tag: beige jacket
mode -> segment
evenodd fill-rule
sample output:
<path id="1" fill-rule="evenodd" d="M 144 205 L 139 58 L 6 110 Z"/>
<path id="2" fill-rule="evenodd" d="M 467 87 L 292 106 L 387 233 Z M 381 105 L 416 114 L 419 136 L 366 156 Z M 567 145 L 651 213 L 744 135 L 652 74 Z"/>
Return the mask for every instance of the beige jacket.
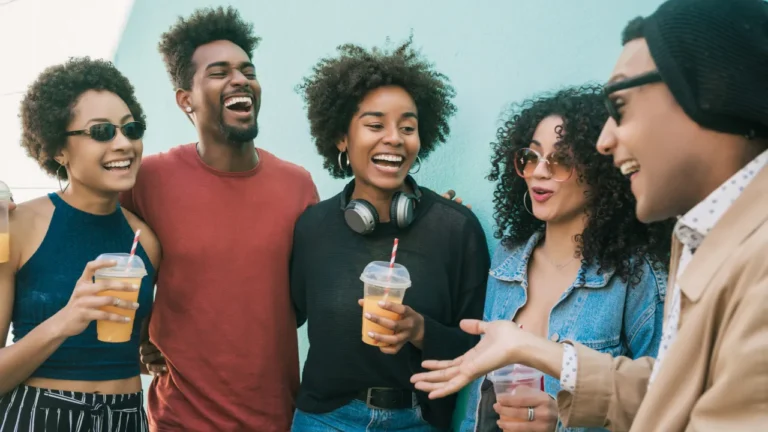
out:
<path id="1" fill-rule="evenodd" d="M 671 432 L 678 431 L 768 431 L 768 168 L 761 171 L 717 223 L 696 252 L 678 283 L 682 293 L 679 331 L 651 388 L 647 387 L 654 359 L 644 358 L 633 361 L 624 357 L 614 358 L 574 343 L 578 356 L 578 378 L 574 395 L 562 390 L 558 395 L 560 414 L 564 425 L 578 427 L 606 427 L 613 431 Z M 674 238 L 668 286 L 673 287 L 682 245 Z M 666 317 L 673 296 L 668 294 L 665 307 Z"/>

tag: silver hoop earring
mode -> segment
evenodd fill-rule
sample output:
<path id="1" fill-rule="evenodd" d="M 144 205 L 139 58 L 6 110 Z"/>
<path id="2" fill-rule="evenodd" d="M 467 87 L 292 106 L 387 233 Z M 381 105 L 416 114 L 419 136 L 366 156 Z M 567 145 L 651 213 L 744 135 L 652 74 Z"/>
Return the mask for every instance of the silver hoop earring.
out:
<path id="1" fill-rule="evenodd" d="M 346 158 L 346 164 L 345 166 L 342 162 L 342 155 L 344 155 L 348 152 L 346 150 L 344 151 L 340 151 L 338 157 L 338 164 L 339 168 L 342 172 L 346 172 L 346 171 L 349 167 L 350 164 L 348 155 Z"/>
<path id="2" fill-rule="evenodd" d="M 535 216 L 531 210 L 529 208 L 527 204 L 528 193 L 527 189 L 526 191 L 523 198 L 524 207 L 528 213 L 535 217 Z"/>
<path id="3" fill-rule="evenodd" d="M 421 168 L 422 164 L 420 157 L 420 156 L 417 155 L 416 161 L 417 167 L 418 168 L 414 171 L 410 171 L 409 174 L 415 174 L 419 172 Z"/>
<path id="4" fill-rule="evenodd" d="M 65 167 L 63 164 L 59 164 L 61 165 L 57 168 L 56 175 L 61 193 L 65 192 L 68 187 L 70 183 L 68 182 L 66 187 L 62 187 L 61 179 L 60 170 Z"/>

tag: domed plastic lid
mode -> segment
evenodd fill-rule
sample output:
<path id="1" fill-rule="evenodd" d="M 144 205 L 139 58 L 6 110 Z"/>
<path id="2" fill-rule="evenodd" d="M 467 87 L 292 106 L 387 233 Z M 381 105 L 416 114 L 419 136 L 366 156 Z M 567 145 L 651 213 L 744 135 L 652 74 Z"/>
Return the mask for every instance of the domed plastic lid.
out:
<path id="1" fill-rule="evenodd" d="M 0 181 L 0 200 L 9 201 L 10 201 L 12 197 L 12 193 L 10 189 L 4 182 Z"/>
<path id="2" fill-rule="evenodd" d="M 360 280 L 368 284 L 392 288 L 401 289 L 409 288 L 411 284 L 410 276 L 408 270 L 403 266 L 399 264 L 395 264 L 391 269 L 388 262 L 379 261 L 375 261 L 368 264 L 361 275 Z"/>
<path id="3" fill-rule="evenodd" d="M 147 275 L 147 273 L 144 262 L 139 256 L 135 255 L 131 258 L 129 253 L 111 253 L 100 255 L 96 260 L 112 260 L 118 263 L 113 267 L 100 269 L 96 271 L 96 276 L 116 278 L 115 277 L 125 278 L 142 277 Z"/>

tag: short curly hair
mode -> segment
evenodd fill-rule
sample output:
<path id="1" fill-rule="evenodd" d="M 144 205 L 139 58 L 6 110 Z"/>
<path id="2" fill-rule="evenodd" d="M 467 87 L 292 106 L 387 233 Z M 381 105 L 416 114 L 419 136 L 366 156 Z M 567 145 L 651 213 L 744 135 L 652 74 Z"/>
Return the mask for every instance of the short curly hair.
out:
<path id="1" fill-rule="evenodd" d="M 314 67 L 312 74 L 304 78 L 296 90 L 301 93 L 307 107 L 311 133 L 319 153 L 324 159 L 324 166 L 334 178 L 346 178 L 353 174 L 350 169 L 342 170 L 337 163 L 339 152 L 336 145 L 348 132 L 350 121 L 364 98 L 370 91 L 388 85 L 401 86 L 413 99 L 418 111 L 418 130 L 421 146 L 419 156 L 424 159 L 441 143 L 445 141 L 450 132 L 449 120 L 457 110 L 452 101 L 456 93 L 448 78 L 435 70 L 433 65 L 412 47 L 412 36 L 392 51 L 376 48 L 368 50 L 357 45 L 347 44 L 338 47 L 338 56 L 321 59 Z"/>
<path id="2" fill-rule="evenodd" d="M 191 90 L 195 67 L 192 58 L 196 49 L 201 46 L 219 40 L 227 40 L 242 48 L 251 60 L 261 39 L 254 34 L 253 25 L 244 21 L 237 10 L 230 6 L 225 9 L 224 7 L 198 9 L 188 18 L 179 17 L 176 23 L 166 32 L 162 34 L 158 47 L 159 51 L 163 57 L 167 71 L 175 88 L 187 90 Z"/>
<path id="3" fill-rule="evenodd" d="M 66 146 L 67 140 L 66 131 L 73 117 L 73 109 L 81 95 L 89 90 L 107 91 L 115 94 L 125 102 L 135 120 L 146 124 L 146 119 L 143 111 L 134 94 L 134 88 L 125 76 L 110 62 L 98 59 L 93 60 L 88 57 L 69 58 L 66 63 L 49 67 L 43 71 L 29 87 L 21 103 L 20 114 L 22 129 L 21 143 L 29 156 L 38 161 L 39 165 L 49 174 L 63 180 L 67 178 L 66 170 L 59 170 L 60 164 L 53 158 Z"/>
<path id="4" fill-rule="evenodd" d="M 599 267 L 599 274 L 611 269 L 626 282 L 639 283 L 642 273 L 642 266 L 632 266 L 632 258 L 646 257 L 655 265 L 665 269 L 668 265 L 673 224 L 671 220 L 645 225 L 636 218 L 634 197 L 630 188 L 630 182 L 614 166 L 612 157 L 601 155 L 596 149 L 596 143 L 609 114 L 605 107 L 601 85 L 587 85 L 578 87 L 569 87 L 553 93 L 547 93 L 513 106 L 509 119 L 497 132 L 497 139 L 493 146 L 492 169 L 488 179 L 498 181 L 494 194 L 496 230 L 495 235 L 507 247 L 527 241 L 535 232 L 544 228 L 545 222 L 537 219 L 527 211 L 523 198 L 527 188 L 525 180 L 517 175 L 514 165 L 514 155 L 517 150 L 528 146 L 539 123 L 548 116 L 557 115 L 563 119 L 563 127 L 557 129 L 559 140 L 555 147 L 573 155 L 579 181 L 588 184 L 586 213 L 588 221 L 582 234 L 576 237 L 583 264 L 596 263 Z"/>

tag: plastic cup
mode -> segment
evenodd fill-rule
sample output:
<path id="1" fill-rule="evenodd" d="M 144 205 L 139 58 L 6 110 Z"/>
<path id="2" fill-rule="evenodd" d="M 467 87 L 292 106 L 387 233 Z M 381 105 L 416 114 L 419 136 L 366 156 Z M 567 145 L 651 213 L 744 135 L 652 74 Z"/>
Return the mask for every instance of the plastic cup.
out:
<path id="1" fill-rule="evenodd" d="M 139 256 L 134 255 L 132 259 L 128 253 L 113 253 L 100 255 L 97 260 L 113 260 L 117 262 L 117 266 L 96 270 L 95 281 L 117 281 L 141 286 L 141 279 L 147 275 L 144 263 Z M 134 326 L 135 310 L 120 308 L 111 305 L 100 308 L 101 310 L 131 318 L 131 321 L 123 323 L 111 321 L 97 320 L 97 339 L 103 342 L 118 343 L 130 341 Z M 139 291 L 120 291 L 104 290 L 97 295 L 116 297 L 128 302 L 138 302 Z"/>
<path id="2" fill-rule="evenodd" d="M 10 257 L 10 237 L 9 214 L 9 207 L 12 197 L 11 191 L 6 184 L 0 181 L 0 263 L 5 263 L 9 261 Z"/>
<path id="3" fill-rule="evenodd" d="M 364 283 L 364 299 L 362 329 L 362 341 L 368 345 L 379 346 L 386 345 L 380 343 L 368 336 L 369 332 L 387 335 L 394 335 L 393 331 L 371 321 L 365 318 L 365 313 L 368 313 L 393 320 L 400 320 L 400 315 L 384 309 L 378 305 L 379 301 L 385 301 L 402 304 L 406 290 L 411 286 L 410 276 L 406 268 L 400 264 L 396 264 L 391 268 L 389 262 L 375 261 L 367 265 L 360 278 Z"/>
<path id="4" fill-rule="evenodd" d="M 494 371 L 489 374 L 488 379 L 493 383 L 494 391 L 497 396 L 504 394 L 508 394 L 512 395 L 530 393 L 541 391 L 542 387 L 543 373 L 538 370 L 519 364 L 514 364 Z M 511 422 L 526 422 L 527 419 L 514 418 L 501 416 L 501 420 Z"/>

